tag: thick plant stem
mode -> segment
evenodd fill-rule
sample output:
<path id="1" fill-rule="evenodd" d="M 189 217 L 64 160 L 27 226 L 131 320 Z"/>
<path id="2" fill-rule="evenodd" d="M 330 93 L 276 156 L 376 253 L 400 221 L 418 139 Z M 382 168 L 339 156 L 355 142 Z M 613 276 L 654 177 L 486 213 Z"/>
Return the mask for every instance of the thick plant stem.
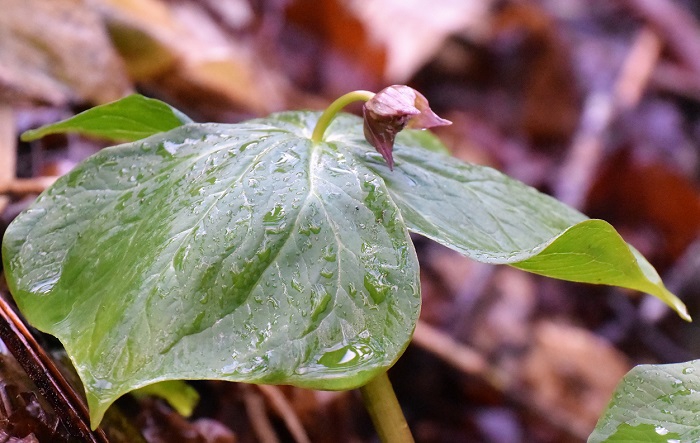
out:
<path id="1" fill-rule="evenodd" d="M 358 101 L 367 101 L 375 95 L 373 92 L 361 90 L 357 90 L 343 95 L 334 101 L 323 113 L 320 117 L 315 127 L 311 138 L 314 143 L 318 143 L 322 141 L 324 133 L 338 112 L 351 103 Z"/>
<path id="2" fill-rule="evenodd" d="M 360 388 L 365 406 L 371 418 L 380 439 L 384 443 L 413 443 L 414 440 L 394 392 L 386 372 L 373 379 L 364 386 Z"/>

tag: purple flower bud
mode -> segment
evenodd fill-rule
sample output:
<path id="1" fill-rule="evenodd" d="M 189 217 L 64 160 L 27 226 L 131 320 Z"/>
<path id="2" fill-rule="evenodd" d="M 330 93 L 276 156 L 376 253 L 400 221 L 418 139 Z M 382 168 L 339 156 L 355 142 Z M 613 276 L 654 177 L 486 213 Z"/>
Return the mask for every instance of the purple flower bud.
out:
<path id="1" fill-rule="evenodd" d="M 396 134 L 406 127 L 414 129 L 425 129 L 438 126 L 451 125 L 450 121 L 441 118 L 432 111 L 426 98 L 416 90 L 404 85 L 394 85 L 384 89 L 379 92 L 363 106 L 364 127 L 364 134 L 366 139 L 383 157 L 393 171 L 393 159 L 392 152 Z"/>

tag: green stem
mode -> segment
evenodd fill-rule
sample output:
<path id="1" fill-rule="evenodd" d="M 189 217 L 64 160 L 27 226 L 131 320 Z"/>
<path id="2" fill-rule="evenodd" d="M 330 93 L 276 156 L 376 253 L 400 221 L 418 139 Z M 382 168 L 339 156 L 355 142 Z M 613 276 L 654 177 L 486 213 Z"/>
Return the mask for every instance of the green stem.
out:
<path id="1" fill-rule="evenodd" d="M 339 111 L 351 103 L 357 101 L 367 101 L 375 95 L 373 92 L 361 90 L 357 90 L 345 94 L 334 101 L 323 113 L 319 119 L 313 131 L 311 139 L 314 143 L 318 143 L 322 141 L 324 133 Z"/>
<path id="2" fill-rule="evenodd" d="M 414 443 L 413 437 L 401 409 L 386 372 L 376 377 L 364 386 L 360 388 L 365 406 L 370 416 L 382 443 Z"/>

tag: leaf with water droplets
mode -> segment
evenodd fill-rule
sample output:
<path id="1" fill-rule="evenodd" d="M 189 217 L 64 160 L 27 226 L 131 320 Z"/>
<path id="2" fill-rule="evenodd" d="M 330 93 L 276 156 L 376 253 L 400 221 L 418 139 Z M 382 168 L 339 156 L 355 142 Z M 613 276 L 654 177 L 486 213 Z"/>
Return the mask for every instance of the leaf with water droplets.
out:
<path id="1" fill-rule="evenodd" d="M 647 292 L 657 297 L 678 312 L 683 319 L 690 320 L 684 304 L 665 287 L 653 267 L 633 248 L 625 243 L 612 226 L 601 220 L 591 220 L 572 208 L 491 168 L 467 164 L 451 157 L 427 150 L 410 138 L 398 139 L 394 150 L 395 167 L 391 172 L 375 154 L 367 151 L 365 143 L 348 128 L 344 131 L 338 130 L 337 139 L 359 158 L 363 157 L 372 171 L 383 179 L 400 210 L 409 230 L 424 235 L 473 259 L 488 263 L 512 265 L 521 269 L 550 277 L 580 282 L 614 285 Z"/>
<path id="2" fill-rule="evenodd" d="M 682 363 L 661 365 L 640 365 L 631 370 L 616 389 L 612 399 L 589 439 L 588 443 L 624 443 L 633 441 L 673 443 L 700 441 L 700 360 Z"/>
<path id="3" fill-rule="evenodd" d="M 110 404 L 124 393 L 162 380 L 183 379 L 215 379 L 261 383 L 276 383 L 323 389 L 357 388 L 392 365 L 407 345 L 416 322 L 420 303 L 417 259 L 406 226 L 383 181 L 364 164 L 333 143 L 313 144 L 307 135 L 318 114 L 289 113 L 237 125 L 191 124 L 136 142 L 104 149 L 61 178 L 7 229 L 2 254 L 10 288 L 21 310 L 34 326 L 61 339 L 84 384 L 94 426 Z"/>

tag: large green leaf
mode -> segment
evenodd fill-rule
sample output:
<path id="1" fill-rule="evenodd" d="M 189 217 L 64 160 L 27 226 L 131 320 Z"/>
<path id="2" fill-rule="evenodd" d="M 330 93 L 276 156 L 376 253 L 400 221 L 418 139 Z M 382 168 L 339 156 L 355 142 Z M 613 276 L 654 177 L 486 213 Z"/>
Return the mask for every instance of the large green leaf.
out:
<path id="1" fill-rule="evenodd" d="M 362 138 L 362 120 L 343 114 L 330 127 L 323 142 L 315 145 L 309 140 L 319 113 L 289 112 L 236 125 L 189 124 L 144 140 L 103 150 L 62 178 L 7 228 L 2 250 L 9 286 L 21 310 L 33 325 L 61 339 L 84 382 L 94 426 L 105 410 L 119 395 L 156 382 L 177 379 L 217 379 L 264 383 L 282 383 L 324 389 L 345 389 L 359 386 L 394 363 L 408 343 L 419 311 L 418 267 L 408 230 L 424 234 L 480 261 L 512 264 L 555 277 L 627 286 L 655 293 L 662 285 L 649 277 L 654 270 L 610 229 L 589 237 L 586 227 L 603 225 L 492 169 L 465 164 L 441 153 L 440 144 L 425 134 L 407 133 L 397 139 L 394 173 Z M 628 272 L 624 279 L 598 265 L 600 257 Z M 682 312 L 682 304 L 669 293 L 667 297 Z"/>
<path id="2" fill-rule="evenodd" d="M 345 389 L 360 386 L 392 364 L 407 345 L 419 312 L 418 263 L 407 230 L 381 179 L 355 158 L 331 145 L 312 146 L 306 125 L 291 114 L 277 118 L 237 125 L 188 125 L 138 142 L 102 150 L 62 178 L 11 224 L 3 241 L 3 256 L 9 283 L 18 305 L 33 325 L 60 338 L 85 385 L 93 422 L 96 426 L 109 404 L 126 392 L 158 381 L 170 379 L 218 379 L 267 383 L 288 383 L 322 389 Z"/>
<path id="3" fill-rule="evenodd" d="M 132 94 L 120 100 L 95 107 L 87 110 L 71 118 L 33 130 L 26 131 L 21 137 L 23 141 L 29 141 L 37 139 L 49 134 L 73 132 L 118 141 L 134 141 L 192 122 L 185 114 L 163 102 L 136 94 Z"/>
<path id="4" fill-rule="evenodd" d="M 409 230 L 426 236 L 478 261 L 497 264 L 509 264 L 524 270 L 555 278 L 579 282 L 614 285 L 642 291 L 655 295 L 675 310 L 686 320 L 690 320 L 684 304 L 665 288 L 654 268 L 632 247 L 627 244 L 607 222 L 587 219 L 584 215 L 560 202 L 490 168 L 460 162 L 452 158 L 399 142 L 394 151 L 395 169 L 391 172 L 378 154 L 367 150 L 364 140 L 352 128 L 350 121 L 346 121 L 343 128 L 327 139 L 337 139 L 359 158 L 364 158 L 371 170 L 383 178 L 393 199 L 399 207 Z"/>
<path id="5" fill-rule="evenodd" d="M 690 362 L 664 365 L 645 365 L 637 366 L 628 373 L 617 388 L 607 409 L 589 438 L 589 443 L 607 442 L 612 443 L 645 442 L 675 443 L 700 441 L 700 360 Z"/>

